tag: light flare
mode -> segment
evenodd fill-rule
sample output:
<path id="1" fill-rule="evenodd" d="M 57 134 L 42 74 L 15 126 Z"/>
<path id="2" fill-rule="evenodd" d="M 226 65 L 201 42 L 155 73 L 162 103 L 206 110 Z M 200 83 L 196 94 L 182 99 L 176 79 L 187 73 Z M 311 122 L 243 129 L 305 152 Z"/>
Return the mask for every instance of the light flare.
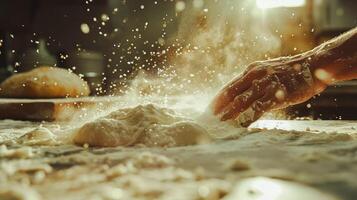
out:
<path id="1" fill-rule="evenodd" d="M 256 4 L 258 8 L 263 9 L 271 8 L 282 7 L 301 7 L 305 5 L 306 4 L 305 0 L 256 0 Z"/>

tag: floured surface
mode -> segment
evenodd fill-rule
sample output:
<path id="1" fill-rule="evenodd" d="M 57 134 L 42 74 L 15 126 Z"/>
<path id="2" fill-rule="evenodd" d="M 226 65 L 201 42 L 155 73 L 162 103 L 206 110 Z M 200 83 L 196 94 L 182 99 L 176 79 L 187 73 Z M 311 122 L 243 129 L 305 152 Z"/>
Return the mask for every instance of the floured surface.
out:
<path id="1" fill-rule="evenodd" d="M 171 199 L 175 196 L 179 199 L 221 199 L 230 195 L 234 189 L 236 183 L 246 177 L 265 176 L 302 183 L 339 197 L 341 199 L 355 199 L 357 184 L 357 169 L 354 165 L 357 163 L 356 122 L 330 121 L 260 121 L 253 126 L 260 128 L 281 128 L 298 127 L 299 131 L 291 131 L 260 129 L 254 128 L 248 131 L 237 130 L 237 134 L 231 133 L 208 144 L 168 148 L 144 147 L 88 148 L 74 145 L 53 143 L 53 139 L 63 138 L 63 133 L 73 129 L 69 124 L 43 124 L 5 120 L 0 122 L 0 132 L 1 144 L 5 141 L 6 145 L 1 147 L 0 157 L 0 199 L 11 196 L 15 199 L 58 199 L 59 195 L 62 199 Z"/>

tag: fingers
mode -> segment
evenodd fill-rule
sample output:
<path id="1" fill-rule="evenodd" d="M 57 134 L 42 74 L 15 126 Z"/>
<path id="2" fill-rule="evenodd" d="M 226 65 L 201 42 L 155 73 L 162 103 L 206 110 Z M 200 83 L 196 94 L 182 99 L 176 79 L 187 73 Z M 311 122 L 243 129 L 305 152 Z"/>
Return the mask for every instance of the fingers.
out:
<path id="1" fill-rule="evenodd" d="M 257 120 L 266 112 L 272 109 L 274 106 L 275 105 L 274 96 L 270 94 L 268 94 L 263 97 L 259 99 L 252 103 L 250 107 L 248 109 L 241 113 L 239 113 L 238 121 L 243 127 L 247 127 L 252 123 Z"/>
<path id="2" fill-rule="evenodd" d="M 213 106 L 214 114 L 218 114 L 222 112 L 225 108 L 233 102 L 236 96 L 238 96 L 250 88 L 254 80 L 258 80 L 264 77 L 265 75 L 265 71 L 261 70 L 254 70 L 241 77 L 237 78 L 232 81 L 225 87 L 222 90 L 215 99 L 214 102 Z"/>
<path id="3" fill-rule="evenodd" d="M 237 118 L 240 113 L 245 110 L 255 101 L 260 98 L 264 96 L 267 91 L 266 90 L 270 83 L 271 82 L 270 77 L 266 77 L 261 80 L 257 80 L 253 81 L 252 86 L 247 90 L 243 93 L 235 97 L 233 101 L 223 110 L 221 120 L 224 121 Z"/>
<path id="4" fill-rule="evenodd" d="M 271 83 L 266 89 L 266 94 L 261 98 L 252 103 L 246 110 L 240 113 L 239 112 L 238 121 L 242 126 L 247 127 L 252 123 L 260 118 L 264 113 L 274 109 L 287 107 L 287 105 L 285 101 L 286 91 L 285 87 L 283 85 L 275 83 Z"/>
<path id="5" fill-rule="evenodd" d="M 273 109 L 282 107 L 284 103 L 284 99 L 285 89 L 280 85 L 276 83 L 271 83 L 269 78 L 264 80 L 266 81 L 261 81 L 259 85 L 261 87 L 265 85 L 267 86 L 260 91 L 262 92 L 256 92 L 256 94 L 240 104 L 239 108 L 232 109 L 232 107 L 230 107 L 231 110 L 226 113 L 222 118 L 223 122 L 225 120 L 232 119 L 232 120 L 236 119 L 241 125 L 246 127 L 261 117 L 264 113 Z M 241 102 L 237 102 L 243 98 L 241 97 L 237 97 L 236 102 L 238 104 Z"/>
<path id="6" fill-rule="evenodd" d="M 260 98 L 260 97 L 264 95 L 260 93 L 254 93 L 253 88 L 251 88 L 249 89 L 240 95 L 235 98 L 233 102 L 232 102 L 223 110 L 221 120 L 224 121 L 234 119 L 243 111 L 247 109 L 254 101 Z"/>
<path id="7" fill-rule="evenodd" d="M 241 77 L 237 78 L 239 79 L 235 79 L 228 84 L 228 85 L 224 87 L 218 95 L 215 100 L 214 110 L 214 114 L 218 114 L 219 113 L 229 104 L 234 100 L 235 96 L 243 92 L 249 88 L 250 87 L 250 83 L 248 79 L 248 76 L 245 76 Z"/>

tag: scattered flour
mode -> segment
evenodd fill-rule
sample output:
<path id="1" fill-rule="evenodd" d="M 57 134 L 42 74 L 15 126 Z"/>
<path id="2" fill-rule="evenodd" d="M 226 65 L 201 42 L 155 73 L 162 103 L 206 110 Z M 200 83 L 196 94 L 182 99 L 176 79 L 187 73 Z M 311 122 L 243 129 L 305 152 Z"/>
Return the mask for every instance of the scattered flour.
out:
<path id="1" fill-rule="evenodd" d="M 36 161 L 34 161 L 30 159 L 26 160 L 22 159 L 23 160 L 17 160 L 13 162 L 9 162 L 9 161 L 0 163 L 0 172 L 10 176 L 19 173 L 33 173 L 41 171 L 42 172 L 47 173 L 51 173 L 53 169 L 50 165 Z"/>
<path id="2" fill-rule="evenodd" d="M 48 138 L 61 139 L 60 132 L 46 124 L 46 128 L 28 128 L 21 133 L 17 137 L 15 146 L 1 146 L 2 157 L 0 159 L 0 199 L 49 200 L 61 198 L 66 199 L 203 199 L 237 199 L 235 183 L 246 177 L 257 176 L 263 176 L 309 183 L 321 182 L 327 180 L 340 180 L 344 163 L 351 163 L 355 161 L 355 150 L 354 139 L 353 135 L 321 132 L 321 134 L 295 131 L 273 130 L 257 130 L 253 132 L 246 131 L 239 140 L 219 141 L 203 146 L 165 149 L 159 148 L 138 149 L 126 148 L 103 148 L 85 149 L 71 145 L 55 146 L 42 146 L 48 142 L 39 142 L 40 147 L 17 147 L 32 140 L 46 141 Z M 226 130 L 240 132 L 240 128 L 232 128 L 235 124 L 222 123 L 208 113 L 203 114 L 199 119 L 192 117 L 194 122 L 190 121 L 168 109 L 161 108 L 151 105 L 145 105 L 132 108 L 121 109 L 104 117 L 112 116 L 112 121 L 119 121 L 125 125 L 130 124 L 134 131 L 142 131 L 132 145 L 142 144 L 156 146 L 178 143 L 177 136 L 171 134 L 158 129 L 152 132 L 144 130 L 151 123 L 161 127 L 165 130 L 174 124 L 191 123 L 203 130 L 204 136 L 217 139 L 219 135 L 227 135 Z M 15 152 L 22 148 L 33 149 L 35 157 L 17 157 L 8 151 Z M 329 149 L 338 150 L 342 144 L 344 152 L 336 154 L 340 159 L 335 159 L 333 155 L 329 156 Z M 348 172 L 349 178 L 344 182 L 355 184 L 352 167 Z M 310 167 L 305 167 L 306 164 L 315 165 L 314 169 L 309 171 Z M 163 135 L 156 137 L 150 134 L 157 134 L 159 130 Z M 169 138 L 160 143 L 160 136 Z M 260 148 L 254 145 L 257 140 L 261 143 Z M 315 169 L 326 171 L 316 174 Z M 121 132 L 113 132 L 115 138 Z M 297 166 L 301 172 L 296 173 Z M 188 134 L 175 130 L 180 134 Z M 37 123 L 32 127 L 38 127 Z M 333 166 L 343 166 L 337 168 Z"/>
<path id="3" fill-rule="evenodd" d="M 297 142 L 297 144 L 310 145 L 325 144 L 329 143 L 333 143 L 340 142 L 349 141 L 353 140 L 353 136 L 351 134 L 343 133 L 324 133 L 324 132 L 316 134 L 316 133 L 305 132 L 303 133 L 299 133 L 301 134 L 300 138 Z"/>
<path id="4" fill-rule="evenodd" d="M 237 138 L 242 135 L 251 131 L 246 128 L 242 127 L 241 128 L 241 123 L 238 121 L 234 120 L 224 121 L 224 122 L 220 120 L 219 116 L 217 116 L 213 114 L 211 109 L 206 109 L 206 111 L 196 118 L 195 117 L 195 121 L 206 129 L 213 138 L 218 139 L 228 139 Z"/>
<path id="5" fill-rule="evenodd" d="M 33 151 L 32 153 L 32 148 L 28 147 L 23 147 L 15 149 L 7 149 L 7 146 L 5 145 L 1 145 L 0 148 L 0 158 L 30 158 L 34 156 Z"/>

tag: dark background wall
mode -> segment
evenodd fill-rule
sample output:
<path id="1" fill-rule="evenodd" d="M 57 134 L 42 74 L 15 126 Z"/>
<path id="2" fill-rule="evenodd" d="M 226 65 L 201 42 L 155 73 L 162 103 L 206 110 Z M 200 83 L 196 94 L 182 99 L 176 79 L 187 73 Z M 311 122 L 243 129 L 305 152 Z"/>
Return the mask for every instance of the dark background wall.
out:
<path id="1" fill-rule="evenodd" d="M 2 80 L 9 75 L 8 71 L 24 71 L 32 67 L 29 61 L 30 57 L 34 57 L 38 48 L 40 39 L 45 42 L 48 52 L 56 58 L 57 66 L 69 68 L 76 64 L 81 65 L 84 57 L 91 61 L 83 63 L 90 65 L 96 63 L 97 67 L 75 66 L 80 69 L 79 73 L 84 73 L 89 70 L 93 70 L 101 75 L 105 74 L 107 82 L 111 80 L 118 80 L 121 74 L 131 72 L 135 69 L 148 67 L 142 61 L 150 56 L 149 52 L 154 52 L 159 50 L 161 46 L 158 41 L 165 40 L 173 35 L 177 28 L 177 13 L 175 13 L 175 2 L 163 0 L 164 1 L 142 0 L 131 1 L 123 0 L 50 0 L 1 0 L 0 5 L 0 39 L 2 40 L 0 64 L 1 71 L 0 78 Z M 80 26 L 88 27 L 90 32 L 84 33 Z M 91 55 L 83 56 L 83 51 Z M 37 58 L 41 62 L 47 59 Z"/>

